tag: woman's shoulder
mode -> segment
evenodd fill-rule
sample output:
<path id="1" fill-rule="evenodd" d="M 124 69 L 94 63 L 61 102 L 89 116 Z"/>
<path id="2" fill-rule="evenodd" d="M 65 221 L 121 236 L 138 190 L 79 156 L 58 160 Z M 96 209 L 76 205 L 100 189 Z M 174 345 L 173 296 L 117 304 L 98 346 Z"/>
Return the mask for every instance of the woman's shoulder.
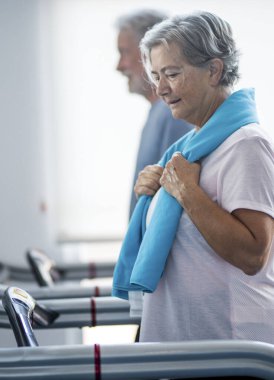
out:
<path id="1" fill-rule="evenodd" d="M 274 147 L 273 142 L 268 134 L 259 124 L 253 123 L 242 127 L 235 132 L 229 137 L 225 141 L 219 148 L 222 150 L 228 150 L 232 148 L 241 147 L 245 146 L 250 148 L 258 146 L 267 146 L 270 151 L 274 152 Z"/>
<path id="2" fill-rule="evenodd" d="M 255 161 L 260 161 L 265 159 L 274 164 L 274 145 L 268 133 L 258 124 L 249 124 L 239 129 L 230 136 L 213 152 L 203 160 L 204 164 L 209 163 L 210 165 L 228 162 L 235 161 L 239 164 L 242 160 Z"/>
<path id="3" fill-rule="evenodd" d="M 260 125 L 256 123 L 252 123 L 244 126 L 239 129 L 230 136 L 227 140 L 232 143 L 234 142 L 238 142 L 238 141 L 251 139 L 251 140 L 255 139 L 259 139 L 269 141 L 269 143 L 273 143 L 269 135 Z"/>

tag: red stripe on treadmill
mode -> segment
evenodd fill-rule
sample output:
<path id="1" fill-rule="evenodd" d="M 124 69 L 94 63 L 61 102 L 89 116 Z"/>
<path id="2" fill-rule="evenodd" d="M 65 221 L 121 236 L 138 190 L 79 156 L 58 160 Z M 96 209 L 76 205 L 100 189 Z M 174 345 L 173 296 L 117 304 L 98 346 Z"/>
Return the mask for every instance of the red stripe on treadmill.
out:
<path id="1" fill-rule="evenodd" d="M 91 326 L 94 327 L 96 326 L 96 303 L 94 298 L 92 296 L 91 299 Z"/>
<path id="2" fill-rule="evenodd" d="M 100 288 L 97 286 L 95 286 L 95 291 L 94 289 L 95 297 L 99 297 L 100 295 Z"/>
<path id="3" fill-rule="evenodd" d="M 94 347 L 94 357 L 95 375 L 95 380 L 101 380 L 101 359 L 100 350 L 100 346 L 99 344 L 95 344 Z"/>
<path id="4" fill-rule="evenodd" d="M 88 264 L 89 278 L 91 279 L 96 277 L 96 267 L 95 263 L 90 263 Z"/>

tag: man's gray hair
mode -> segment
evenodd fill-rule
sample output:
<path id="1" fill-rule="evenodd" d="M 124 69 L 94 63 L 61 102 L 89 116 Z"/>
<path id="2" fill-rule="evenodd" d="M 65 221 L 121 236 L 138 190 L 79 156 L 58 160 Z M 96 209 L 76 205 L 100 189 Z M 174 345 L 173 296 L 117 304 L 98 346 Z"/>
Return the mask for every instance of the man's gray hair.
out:
<path id="1" fill-rule="evenodd" d="M 239 77 L 239 53 L 235 46 L 235 42 L 232 35 L 232 30 L 228 22 L 211 13 L 203 11 L 199 11 L 188 15 L 175 16 L 160 23 L 149 30 L 141 41 L 140 45 L 143 62 L 147 69 L 150 63 L 150 53 L 152 48 L 160 44 L 168 45 L 173 42 L 177 44 L 181 49 L 183 54 L 191 65 L 198 67 L 204 67 L 209 63 L 211 59 L 218 58 L 222 60 L 224 65 L 220 85 L 227 86 L 231 86 Z"/>
<path id="2" fill-rule="evenodd" d="M 136 35 L 139 42 L 148 30 L 152 28 L 155 24 L 159 23 L 168 18 L 168 16 L 164 13 L 157 10 L 149 9 L 140 9 L 142 10 L 137 10 L 126 14 L 121 16 L 116 20 L 115 24 L 116 28 L 120 31 L 126 29 L 131 29 Z"/>

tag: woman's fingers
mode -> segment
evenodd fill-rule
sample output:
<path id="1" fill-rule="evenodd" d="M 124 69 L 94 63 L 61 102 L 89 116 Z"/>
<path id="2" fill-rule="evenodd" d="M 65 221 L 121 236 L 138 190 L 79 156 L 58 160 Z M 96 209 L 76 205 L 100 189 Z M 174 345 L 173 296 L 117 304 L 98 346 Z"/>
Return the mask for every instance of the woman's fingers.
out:
<path id="1" fill-rule="evenodd" d="M 134 191 L 137 196 L 144 195 L 154 195 L 159 188 L 160 186 L 160 179 L 163 172 L 163 168 L 158 165 L 149 165 L 144 168 L 139 174 L 136 183 L 134 187 Z"/>

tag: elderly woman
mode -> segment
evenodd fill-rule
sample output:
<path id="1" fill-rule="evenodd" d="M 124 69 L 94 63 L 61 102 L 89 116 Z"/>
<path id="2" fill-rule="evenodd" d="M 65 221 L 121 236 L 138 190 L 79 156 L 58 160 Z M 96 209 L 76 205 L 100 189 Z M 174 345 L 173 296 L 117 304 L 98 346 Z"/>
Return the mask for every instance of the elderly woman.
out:
<path id="1" fill-rule="evenodd" d="M 179 140 L 171 147 L 158 165 L 146 167 L 139 175 L 135 188 L 139 204 L 124 242 L 114 275 L 113 295 L 127 299 L 124 292 L 138 294 L 138 290 L 144 292 L 140 341 L 165 341 L 215 339 L 250 339 L 274 343 L 274 246 L 273 242 L 274 222 L 274 160 L 273 147 L 268 137 L 258 124 L 253 91 L 248 89 L 233 92 L 232 87 L 238 76 L 238 55 L 229 23 L 206 11 L 188 15 L 175 17 L 158 24 L 147 33 L 141 42 L 141 50 L 144 64 L 159 96 L 169 105 L 174 117 L 184 119 L 196 126 L 196 130 Z M 131 253 L 134 249 L 138 251 L 135 256 Z"/>

